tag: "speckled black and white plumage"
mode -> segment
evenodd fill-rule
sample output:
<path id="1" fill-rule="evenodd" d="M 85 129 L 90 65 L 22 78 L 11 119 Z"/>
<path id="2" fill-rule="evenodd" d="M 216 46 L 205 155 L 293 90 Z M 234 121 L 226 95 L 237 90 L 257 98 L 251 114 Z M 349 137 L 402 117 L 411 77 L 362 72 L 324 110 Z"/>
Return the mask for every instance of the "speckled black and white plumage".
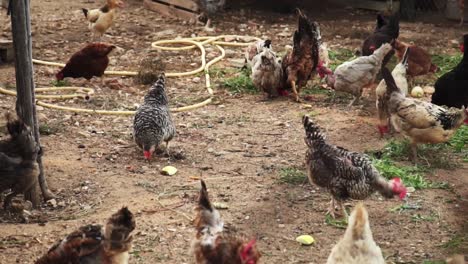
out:
<path id="1" fill-rule="evenodd" d="M 145 151 L 155 150 L 162 142 L 166 142 L 166 145 L 175 136 L 176 132 L 169 109 L 167 96 L 165 90 L 165 77 L 163 73 L 153 85 L 145 96 L 144 98 L 144 102 L 138 109 L 135 115 L 134 122 L 134 138 L 138 146 Z"/>
<path id="2" fill-rule="evenodd" d="M 326 140 L 325 135 L 320 132 L 320 128 L 307 116 L 304 116 L 303 121 L 306 134 L 305 141 L 309 148 L 306 154 L 306 164 L 308 172 L 308 177 L 310 182 L 329 190 L 335 200 L 339 203 L 347 199 L 357 199 L 361 200 L 366 198 L 376 191 L 388 198 L 392 198 L 394 194 L 392 188 L 392 183 L 383 178 L 378 171 L 373 165 L 369 157 L 364 154 L 350 151 L 346 149 L 329 144 Z"/>

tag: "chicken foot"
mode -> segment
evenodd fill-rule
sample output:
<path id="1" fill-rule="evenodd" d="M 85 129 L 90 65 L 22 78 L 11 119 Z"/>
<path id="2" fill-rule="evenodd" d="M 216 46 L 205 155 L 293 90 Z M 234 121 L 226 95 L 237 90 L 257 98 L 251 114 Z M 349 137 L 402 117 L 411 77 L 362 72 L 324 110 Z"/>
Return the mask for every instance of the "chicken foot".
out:
<path id="1" fill-rule="evenodd" d="M 296 102 L 300 102 L 300 100 L 296 85 L 296 83 L 297 82 L 293 81 L 291 82 L 291 86 L 293 94 L 295 97 Z"/>
<path id="2" fill-rule="evenodd" d="M 411 154 L 410 158 L 413 163 L 416 164 L 417 162 L 417 144 L 413 142 L 412 142 L 410 146 L 411 150 Z"/>

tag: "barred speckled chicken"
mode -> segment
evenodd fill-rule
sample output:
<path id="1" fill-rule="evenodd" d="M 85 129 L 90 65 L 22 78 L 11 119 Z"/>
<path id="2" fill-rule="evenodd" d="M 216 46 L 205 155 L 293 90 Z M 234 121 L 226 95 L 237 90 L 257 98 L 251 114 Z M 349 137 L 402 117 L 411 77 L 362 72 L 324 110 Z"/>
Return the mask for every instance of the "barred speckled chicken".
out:
<path id="1" fill-rule="evenodd" d="M 11 204 L 12 199 L 17 195 L 25 192 L 35 185 L 39 173 L 36 161 L 38 150 L 32 131 L 23 121 L 19 119 L 13 120 L 12 116 L 7 113 L 7 128 L 10 138 L 0 141 L 0 193 L 6 190 L 11 189 L 12 192 L 5 198 L 4 204 L 4 208 L 8 208 Z"/>
<path id="2" fill-rule="evenodd" d="M 275 52 L 272 51 L 268 46 L 264 46 L 262 52 L 253 57 L 252 64 L 253 64 L 251 78 L 255 86 L 260 90 L 268 94 L 268 98 L 273 98 L 278 96 L 283 79 L 283 73 L 280 61 L 279 62 Z"/>
<path id="3" fill-rule="evenodd" d="M 128 264 L 129 256 L 129 252 L 132 246 L 133 237 L 129 234 L 135 229 L 135 222 L 133 214 L 129 211 L 127 207 L 124 207 L 110 217 L 104 229 L 99 225 L 87 225 L 82 227 L 70 234 L 64 239 L 55 245 L 43 256 L 34 263 L 37 264 L 62 264 L 77 263 L 100 264 Z"/>
<path id="4" fill-rule="evenodd" d="M 194 221 L 194 224 L 197 231 L 196 237 L 192 245 L 192 249 L 196 263 L 201 264 L 256 264 L 260 258 L 260 254 L 257 249 L 255 239 L 249 240 L 242 236 L 230 234 L 226 234 L 224 228 L 224 224 L 219 213 L 210 202 L 205 182 L 201 181 L 202 186 L 200 192 L 197 210 L 197 215 Z"/>
<path id="5" fill-rule="evenodd" d="M 402 199 L 406 196 L 406 189 L 399 178 L 395 178 L 389 181 L 385 179 L 373 165 L 370 159 L 367 155 L 360 153 L 351 151 L 328 143 L 325 136 L 320 129 L 308 116 L 303 116 L 303 124 L 306 132 L 305 141 L 309 148 L 306 154 L 306 164 L 309 181 L 321 187 L 328 189 L 332 196 L 331 204 L 328 212 L 334 218 L 335 205 L 335 201 L 342 210 L 342 201 L 349 199 L 356 199 L 360 200 L 365 199 L 375 192 L 378 192 L 386 198 L 391 198 L 397 195 Z"/>
<path id="6" fill-rule="evenodd" d="M 173 123 L 170 111 L 168 104 L 168 100 L 165 89 L 165 75 L 161 74 L 158 80 L 153 85 L 145 96 L 144 99 L 144 103 L 137 109 L 134 119 L 134 131 L 133 136 L 138 146 L 143 149 L 145 159 L 150 160 L 155 150 L 159 147 L 162 142 L 166 142 L 166 150 L 168 153 L 168 145 L 177 132 Z"/>

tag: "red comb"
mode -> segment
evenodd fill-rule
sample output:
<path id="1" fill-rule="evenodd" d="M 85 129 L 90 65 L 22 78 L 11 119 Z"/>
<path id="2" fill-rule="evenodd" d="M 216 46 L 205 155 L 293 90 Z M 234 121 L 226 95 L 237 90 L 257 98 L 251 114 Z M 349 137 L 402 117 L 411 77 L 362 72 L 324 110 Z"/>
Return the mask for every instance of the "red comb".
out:
<path id="1" fill-rule="evenodd" d="M 149 160 L 151 157 L 151 152 L 149 151 L 144 151 L 144 155 L 145 159 Z"/>

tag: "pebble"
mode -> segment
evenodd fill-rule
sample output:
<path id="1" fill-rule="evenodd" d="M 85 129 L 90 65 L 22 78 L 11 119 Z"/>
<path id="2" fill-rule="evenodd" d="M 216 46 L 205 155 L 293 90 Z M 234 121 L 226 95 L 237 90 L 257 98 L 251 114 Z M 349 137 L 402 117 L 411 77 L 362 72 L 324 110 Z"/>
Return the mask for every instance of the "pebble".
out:
<path id="1" fill-rule="evenodd" d="M 201 79 L 200 77 L 194 77 L 192 80 L 192 82 L 197 83 L 198 83 L 202 80 Z"/>
<path id="2" fill-rule="evenodd" d="M 51 199 L 47 201 L 47 204 L 50 206 L 55 207 L 53 208 L 57 207 L 57 203 L 56 199 Z"/>

